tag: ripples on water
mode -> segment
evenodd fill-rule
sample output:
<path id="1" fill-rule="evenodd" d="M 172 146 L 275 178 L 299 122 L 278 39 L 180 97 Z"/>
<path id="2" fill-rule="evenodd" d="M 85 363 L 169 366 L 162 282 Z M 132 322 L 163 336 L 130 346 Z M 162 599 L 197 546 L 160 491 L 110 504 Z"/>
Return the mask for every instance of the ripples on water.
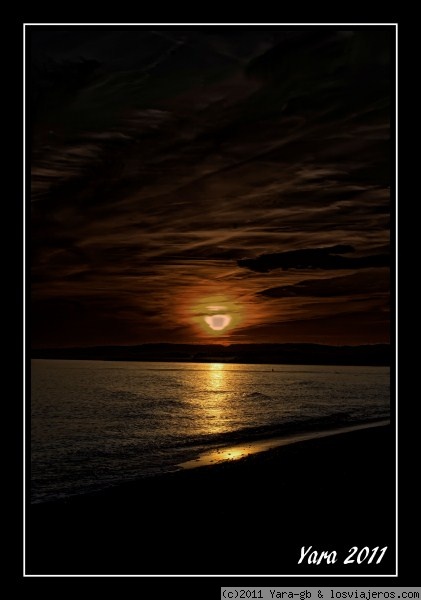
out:
<path id="1" fill-rule="evenodd" d="M 389 413 L 389 369 L 385 367 L 362 367 L 169 363 L 106 362 L 98 361 L 32 360 L 32 501 L 41 501 L 102 488 L 125 480 L 175 469 L 178 463 L 193 458 L 203 451 L 233 443 L 335 425 L 347 425 L 360 421 L 387 417 Z"/>

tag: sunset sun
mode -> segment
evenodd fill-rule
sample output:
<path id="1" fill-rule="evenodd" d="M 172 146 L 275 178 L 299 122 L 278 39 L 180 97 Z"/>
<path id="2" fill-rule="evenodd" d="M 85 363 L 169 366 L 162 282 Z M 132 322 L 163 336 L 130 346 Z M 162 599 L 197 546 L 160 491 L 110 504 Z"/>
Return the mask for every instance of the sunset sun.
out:
<path id="1" fill-rule="evenodd" d="M 209 326 L 212 330 L 217 332 L 222 331 L 228 327 L 232 321 L 232 317 L 228 314 L 226 314 L 227 306 L 219 305 L 210 305 L 206 307 L 210 314 L 204 316 L 204 320 L 207 326 Z"/>
<path id="2" fill-rule="evenodd" d="M 209 316 L 205 316 L 204 319 L 208 326 L 212 329 L 216 331 L 221 331 L 225 329 L 229 325 L 231 321 L 231 316 L 224 314 L 217 314 Z"/>
<path id="3" fill-rule="evenodd" d="M 237 328 L 243 319 L 242 315 L 243 311 L 239 303 L 223 293 L 222 294 L 205 296 L 199 297 L 194 304 L 191 305 L 189 309 L 191 322 L 195 324 L 197 333 L 201 336 L 209 337 L 229 335 L 232 330 Z"/>

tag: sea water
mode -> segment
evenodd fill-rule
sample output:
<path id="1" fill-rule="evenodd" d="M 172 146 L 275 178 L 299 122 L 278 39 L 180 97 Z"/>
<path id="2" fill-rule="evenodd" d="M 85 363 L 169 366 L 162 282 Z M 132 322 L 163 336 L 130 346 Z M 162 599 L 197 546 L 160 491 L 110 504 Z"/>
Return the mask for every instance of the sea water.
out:
<path id="1" fill-rule="evenodd" d="M 389 367 L 265 365 L 90 361 L 37 359 L 31 361 L 31 439 L 25 439 L 31 446 L 31 497 L 33 502 L 40 502 L 101 489 L 126 481 L 179 469 L 180 464 L 210 450 L 223 448 L 231 444 L 267 439 L 292 433 L 324 429 L 387 418 L 390 412 Z"/>

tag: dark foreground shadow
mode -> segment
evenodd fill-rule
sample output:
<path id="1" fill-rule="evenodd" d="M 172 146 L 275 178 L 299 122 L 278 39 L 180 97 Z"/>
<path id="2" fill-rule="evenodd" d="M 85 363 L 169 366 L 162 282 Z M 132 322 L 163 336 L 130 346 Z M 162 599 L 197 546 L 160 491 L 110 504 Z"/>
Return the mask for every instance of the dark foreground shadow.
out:
<path id="1" fill-rule="evenodd" d="M 27 573 L 32 574 L 210 574 L 216 575 L 311 574 L 393 574 L 395 570 L 395 487 L 394 434 L 390 427 L 380 427 L 279 448 L 235 463 L 180 472 L 135 483 L 70 501 L 33 506 L 28 510 L 27 537 Z M 363 562 L 343 564 L 352 546 L 371 549 L 389 547 L 380 564 Z M 302 546 L 318 551 L 337 551 L 337 563 L 308 564 L 307 558 L 298 565 Z"/>

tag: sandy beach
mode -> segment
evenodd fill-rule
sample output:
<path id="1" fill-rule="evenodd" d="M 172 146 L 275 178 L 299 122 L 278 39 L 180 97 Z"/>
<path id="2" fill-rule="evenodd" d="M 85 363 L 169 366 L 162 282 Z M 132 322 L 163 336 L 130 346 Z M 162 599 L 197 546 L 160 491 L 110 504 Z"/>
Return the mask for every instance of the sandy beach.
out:
<path id="1" fill-rule="evenodd" d="M 33 574 L 255 575 L 306 574 L 388 574 L 394 572 L 395 518 L 395 470 L 394 431 L 389 425 L 303 441 L 262 452 L 236 461 L 184 470 L 123 485 L 97 493 L 64 501 L 34 505 L 28 508 L 27 572 Z M 380 564 L 343 564 L 352 546 L 389 548 Z M 337 551 L 337 561 L 333 564 L 308 564 L 307 558 L 298 564 L 302 546 L 317 551 Z"/>

